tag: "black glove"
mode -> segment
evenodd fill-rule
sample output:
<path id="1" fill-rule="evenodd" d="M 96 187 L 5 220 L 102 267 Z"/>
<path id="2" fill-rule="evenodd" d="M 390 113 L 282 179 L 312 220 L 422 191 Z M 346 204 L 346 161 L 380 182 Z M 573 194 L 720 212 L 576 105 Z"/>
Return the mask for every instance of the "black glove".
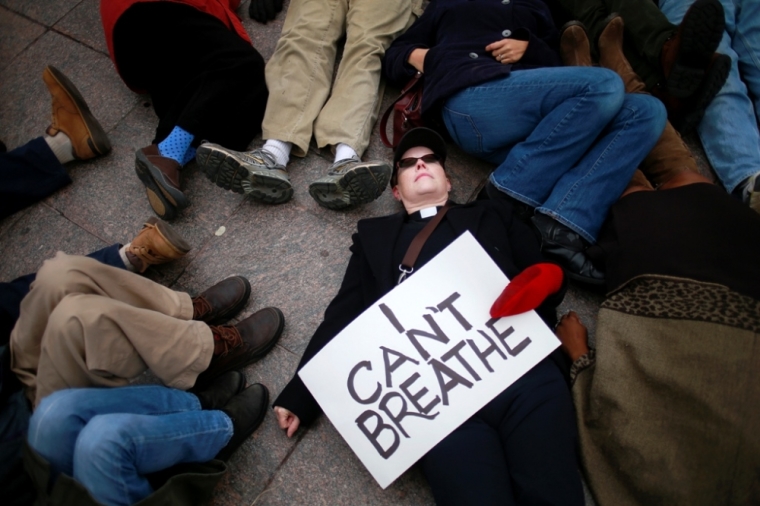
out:
<path id="1" fill-rule="evenodd" d="M 266 24 L 267 21 L 273 20 L 283 7 L 283 0 L 251 0 L 249 7 L 249 17 L 261 23 Z"/>

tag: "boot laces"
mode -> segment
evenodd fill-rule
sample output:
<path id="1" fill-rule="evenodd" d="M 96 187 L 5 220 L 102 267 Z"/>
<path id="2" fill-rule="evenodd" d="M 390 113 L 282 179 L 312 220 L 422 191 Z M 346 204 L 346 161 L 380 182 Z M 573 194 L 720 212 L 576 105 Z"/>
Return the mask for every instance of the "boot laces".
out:
<path id="1" fill-rule="evenodd" d="M 207 314 L 212 311 L 212 306 L 203 296 L 199 296 L 192 299 L 193 307 L 193 320 L 200 320 Z"/>
<path id="2" fill-rule="evenodd" d="M 219 356 L 224 356 L 231 350 L 238 347 L 243 344 L 242 338 L 237 328 L 229 325 L 225 325 L 221 326 L 211 326 L 211 328 L 215 342 L 221 342 L 223 349 Z"/>

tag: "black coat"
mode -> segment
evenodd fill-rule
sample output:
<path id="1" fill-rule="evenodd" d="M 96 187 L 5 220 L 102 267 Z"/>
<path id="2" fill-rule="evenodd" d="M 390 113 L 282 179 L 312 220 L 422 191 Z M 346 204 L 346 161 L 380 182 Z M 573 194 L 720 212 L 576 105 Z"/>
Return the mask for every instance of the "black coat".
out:
<path id="1" fill-rule="evenodd" d="M 429 48 L 424 64 L 424 87 L 422 111 L 426 113 L 460 90 L 500 77 L 506 77 L 513 70 L 560 66 L 561 62 L 558 53 L 559 35 L 547 5 L 541 0 L 432 0 L 424 13 L 404 34 L 397 38 L 386 52 L 383 62 L 384 75 L 395 85 L 401 88 L 416 73 L 416 69 L 406 62 L 414 48 Z M 485 49 L 486 45 L 505 38 L 511 38 L 530 42 L 521 60 L 514 64 L 501 64 Z"/>
<path id="2" fill-rule="evenodd" d="M 359 221 L 357 233 L 353 235 L 352 254 L 340 290 L 326 309 L 324 319 L 309 342 L 299 365 L 299 370 L 335 336 L 364 311 L 396 286 L 399 270 L 392 260 L 395 244 L 403 225 L 406 212 L 401 212 L 393 215 Z M 453 207 L 448 211 L 445 219 L 454 229 L 457 237 L 469 230 L 504 273 L 511 279 L 528 266 L 545 261 L 541 255 L 537 238 L 530 228 L 512 217 L 511 205 L 502 202 L 486 200 Z M 284 407 L 298 416 L 303 424 L 310 424 L 321 412 L 321 408 L 296 373 L 273 405 Z M 560 291 L 546 300 L 538 310 L 539 314 L 551 328 L 556 322 L 555 308 L 564 298 L 565 288 L 564 284 Z M 419 258 L 435 256 L 438 252 L 426 251 L 424 247 Z M 421 267 L 425 263 L 418 261 L 414 268 Z"/>

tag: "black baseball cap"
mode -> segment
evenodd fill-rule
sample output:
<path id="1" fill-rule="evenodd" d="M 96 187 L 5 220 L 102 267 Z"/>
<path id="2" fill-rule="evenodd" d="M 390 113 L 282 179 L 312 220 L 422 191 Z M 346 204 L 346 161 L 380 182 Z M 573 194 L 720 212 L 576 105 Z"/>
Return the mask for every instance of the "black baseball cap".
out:
<path id="1" fill-rule="evenodd" d="M 406 151 L 415 147 L 426 147 L 439 157 L 442 165 L 445 163 L 447 152 L 446 144 L 442 137 L 435 131 L 431 129 L 423 127 L 418 127 L 407 132 L 402 138 L 395 150 L 394 154 L 392 172 L 389 185 L 394 186 L 397 180 L 398 162 Z"/>

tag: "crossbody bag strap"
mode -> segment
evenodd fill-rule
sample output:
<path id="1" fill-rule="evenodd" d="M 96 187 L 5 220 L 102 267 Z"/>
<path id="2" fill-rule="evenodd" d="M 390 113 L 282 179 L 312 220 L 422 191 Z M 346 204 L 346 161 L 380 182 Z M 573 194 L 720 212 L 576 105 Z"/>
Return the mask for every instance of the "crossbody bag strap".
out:
<path id="1" fill-rule="evenodd" d="M 433 219 L 431 219 L 419 233 L 415 236 L 407 250 L 402 262 L 399 266 L 401 273 L 397 282 L 398 285 L 405 280 L 407 276 L 413 272 L 415 263 L 424 245 L 435 229 L 442 220 L 450 206 L 447 203 L 436 215 Z"/>

